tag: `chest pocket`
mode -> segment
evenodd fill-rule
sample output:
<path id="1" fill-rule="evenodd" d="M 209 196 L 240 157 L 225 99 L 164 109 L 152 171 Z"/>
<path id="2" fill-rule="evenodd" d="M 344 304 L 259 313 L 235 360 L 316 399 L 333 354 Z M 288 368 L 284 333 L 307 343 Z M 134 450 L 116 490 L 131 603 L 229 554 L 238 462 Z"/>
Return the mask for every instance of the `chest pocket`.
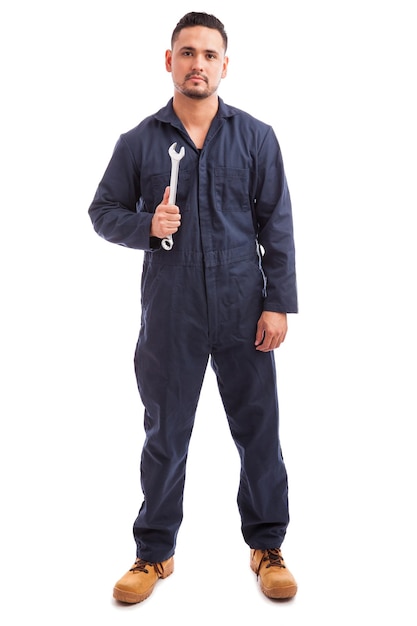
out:
<path id="1" fill-rule="evenodd" d="M 249 170 L 243 169 L 224 167 L 217 167 L 214 171 L 214 183 L 216 207 L 218 211 L 228 212 L 229 211 L 250 211 L 249 190 Z"/>

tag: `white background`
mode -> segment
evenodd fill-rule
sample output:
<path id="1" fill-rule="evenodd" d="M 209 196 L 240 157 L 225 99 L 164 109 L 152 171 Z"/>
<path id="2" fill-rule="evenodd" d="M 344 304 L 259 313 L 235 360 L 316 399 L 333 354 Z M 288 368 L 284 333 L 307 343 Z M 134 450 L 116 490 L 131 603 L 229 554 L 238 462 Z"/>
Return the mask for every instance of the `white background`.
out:
<path id="1" fill-rule="evenodd" d="M 192 624 L 220 619 L 248 625 L 271 619 L 284 626 L 314 623 L 326 625 L 393 623 L 415 625 L 416 542 L 415 538 L 416 300 L 416 27 L 411 0 L 220 2 L 59 1 L 3 2 L 0 15 L 1 77 L 1 429 L 0 450 L 2 503 L 0 549 L 2 624 L 20 625 L 38 618 L 44 625 L 149 623 Z M 164 53 L 177 20 L 191 9 L 214 13 L 224 22 L 229 36 L 229 72 L 219 91 L 224 100 L 272 124 L 281 143 L 294 209 L 300 306 L 300 315 L 291 316 L 287 342 L 276 352 L 281 409 L 281 438 L 290 480 L 291 523 L 282 551 L 300 586 L 293 602 L 275 603 L 263 597 L 249 568 L 249 552 L 241 537 L 236 501 L 239 467 L 211 370 L 207 372 L 189 455 L 184 522 L 179 535 L 174 576 L 160 583 L 146 603 L 131 607 L 118 607 L 111 598 L 113 584 L 132 564 L 135 552 L 131 528 L 140 503 L 139 458 L 143 439 L 142 414 L 133 372 L 133 357 L 140 317 L 139 291 L 142 253 L 111 245 L 95 235 L 86 211 L 119 135 L 165 104 L 172 94 L 171 76 L 164 71 Z"/>

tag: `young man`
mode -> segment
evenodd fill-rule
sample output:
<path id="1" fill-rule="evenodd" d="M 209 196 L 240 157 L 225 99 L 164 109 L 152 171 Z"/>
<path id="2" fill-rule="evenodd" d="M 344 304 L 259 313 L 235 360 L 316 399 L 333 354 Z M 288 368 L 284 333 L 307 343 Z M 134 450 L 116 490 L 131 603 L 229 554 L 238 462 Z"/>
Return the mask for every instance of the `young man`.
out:
<path id="1" fill-rule="evenodd" d="M 280 549 L 288 524 L 287 476 L 279 442 L 276 376 L 273 351 L 284 341 L 287 331 L 287 313 L 297 313 L 295 262 L 291 205 L 279 146 L 272 128 L 240 110 L 225 104 L 218 96 L 218 86 L 227 73 L 227 37 L 222 23 L 212 15 L 192 12 L 184 16 L 173 31 L 171 49 L 166 52 L 166 70 L 172 74 L 175 94 L 166 106 L 120 138 L 88 212 L 97 234 L 112 242 L 144 251 L 141 326 L 135 354 L 135 368 L 139 392 L 145 409 L 144 421 L 146 436 L 141 459 L 141 482 L 144 498 L 134 525 L 137 562 L 114 586 L 114 597 L 121 602 L 136 603 L 148 598 L 157 580 L 172 573 L 177 534 L 181 523 L 186 460 L 199 395 L 209 358 L 213 367 L 230 428 L 242 462 L 238 501 L 243 538 L 250 548 L 251 568 L 257 573 L 263 593 L 272 598 L 294 597 L 298 586 L 284 563 Z M 183 150 L 175 203 L 169 203 L 170 159 L 168 148 L 175 143 L 177 155 Z M 160 243 L 173 234 L 173 246 L 168 250 Z"/>

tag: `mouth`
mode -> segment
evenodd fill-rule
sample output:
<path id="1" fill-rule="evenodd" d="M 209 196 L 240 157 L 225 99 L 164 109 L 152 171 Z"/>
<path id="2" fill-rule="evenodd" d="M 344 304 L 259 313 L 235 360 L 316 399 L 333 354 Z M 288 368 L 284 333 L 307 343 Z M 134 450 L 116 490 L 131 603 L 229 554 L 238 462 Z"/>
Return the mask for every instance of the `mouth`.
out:
<path id="1" fill-rule="evenodd" d="M 187 76 L 186 80 L 196 81 L 200 82 L 207 82 L 207 80 L 206 78 L 202 76 L 197 74 L 195 74 Z"/>

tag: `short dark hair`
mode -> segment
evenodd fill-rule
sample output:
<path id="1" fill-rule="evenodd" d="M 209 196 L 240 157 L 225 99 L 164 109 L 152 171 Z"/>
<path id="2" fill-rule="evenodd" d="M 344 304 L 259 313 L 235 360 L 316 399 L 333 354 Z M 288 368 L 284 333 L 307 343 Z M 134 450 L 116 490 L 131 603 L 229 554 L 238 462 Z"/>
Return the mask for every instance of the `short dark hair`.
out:
<path id="1" fill-rule="evenodd" d="M 228 40 L 226 32 L 223 23 L 213 15 L 202 12 L 189 12 L 180 19 L 175 28 L 172 34 L 171 41 L 171 47 L 172 47 L 182 29 L 197 26 L 202 26 L 216 30 L 221 34 L 223 41 L 225 51 L 227 50 Z"/>

